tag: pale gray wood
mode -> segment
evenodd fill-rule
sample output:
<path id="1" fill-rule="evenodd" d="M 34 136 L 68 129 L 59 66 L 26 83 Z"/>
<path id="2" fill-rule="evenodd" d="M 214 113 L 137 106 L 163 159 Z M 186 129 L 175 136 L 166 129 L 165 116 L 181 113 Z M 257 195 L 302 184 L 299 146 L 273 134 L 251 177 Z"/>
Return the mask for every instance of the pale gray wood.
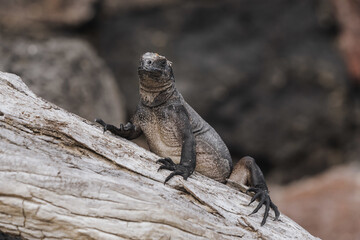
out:
<path id="1" fill-rule="evenodd" d="M 157 156 L 131 142 L 102 131 L 101 127 L 66 111 L 34 95 L 16 75 L 0 72 L 0 230 L 6 233 L 18 234 L 27 239 L 220 239 L 254 238 L 269 239 L 316 239 L 305 230 L 284 215 L 276 222 L 272 221 L 273 212 L 265 226 L 260 226 L 263 210 L 252 216 L 247 216 L 255 206 L 247 206 L 249 196 L 197 173 L 193 174 L 186 182 L 177 175 L 165 186 L 163 182 L 169 171 L 156 172 L 159 166 L 155 163 Z"/>

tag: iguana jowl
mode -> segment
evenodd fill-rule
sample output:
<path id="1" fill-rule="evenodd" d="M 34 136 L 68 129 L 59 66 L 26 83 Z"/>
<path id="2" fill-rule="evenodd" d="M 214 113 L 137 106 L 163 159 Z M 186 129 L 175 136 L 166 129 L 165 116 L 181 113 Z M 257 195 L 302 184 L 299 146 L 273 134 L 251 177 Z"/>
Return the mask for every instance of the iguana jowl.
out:
<path id="1" fill-rule="evenodd" d="M 141 57 L 138 69 L 140 96 L 140 100 L 135 113 L 130 121 L 125 125 L 120 124 L 119 128 L 106 123 L 100 119 L 95 120 L 104 127 L 104 131 L 108 130 L 112 133 L 128 139 L 134 139 L 144 134 L 151 151 L 163 157 L 156 162 L 161 163 L 160 169 L 166 169 L 173 172 L 165 179 L 165 183 L 176 175 L 181 175 L 186 180 L 195 170 L 204 175 L 224 183 L 229 179 L 233 182 L 250 186 L 247 191 L 256 193 L 249 204 L 259 198 L 259 203 L 252 213 L 256 212 L 265 204 L 265 213 L 261 225 L 265 224 L 270 207 L 275 211 L 275 220 L 279 217 L 280 213 L 269 197 L 268 190 L 263 174 L 252 157 L 243 157 L 233 169 L 232 160 L 228 149 L 223 141 L 214 129 L 196 113 L 194 109 L 187 103 L 175 87 L 175 81 L 171 62 L 164 57 L 154 53 L 146 53 Z"/>

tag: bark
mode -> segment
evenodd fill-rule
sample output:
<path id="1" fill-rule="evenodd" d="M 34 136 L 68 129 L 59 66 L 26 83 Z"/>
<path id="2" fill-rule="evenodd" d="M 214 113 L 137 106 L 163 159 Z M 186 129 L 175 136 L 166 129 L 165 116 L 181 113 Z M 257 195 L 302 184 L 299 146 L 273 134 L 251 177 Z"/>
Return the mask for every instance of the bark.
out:
<path id="1" fill-rule="evenodd" d="M 273 212 L 265 226 L 260 227 L 263 211 L 248 217 L 254 206 L 246 206 L 250 199 L 247 195 L 199 174 L 195 173 L 186 181 L 177 176 L 164 186 L 163 181 L 170 172 L 166 171 L 156 172 L 159 166 L 155 162 L 159 157 L 129 141 L 104 132 L 101 127 L 66 111 L 38 97 L 29 90 L 18 76 L 0 72 L 0 231 L 5 233 L 19 235 L 26 239 L 213 239 L 255 239 L 316 239 L 305 230 L 284 215 L 280 216 L 280 221 L 272 222 Z"/>

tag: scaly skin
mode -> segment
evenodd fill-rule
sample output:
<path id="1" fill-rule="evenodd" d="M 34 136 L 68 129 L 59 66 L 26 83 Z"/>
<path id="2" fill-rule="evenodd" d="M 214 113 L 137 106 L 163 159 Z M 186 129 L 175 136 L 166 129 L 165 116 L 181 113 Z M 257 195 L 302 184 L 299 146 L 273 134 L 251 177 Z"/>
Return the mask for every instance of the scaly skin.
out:
<path id="1" fill-rule="evenodd" d="M 144 134 L 151 151 L 163 157 L 156 162 L 161 164 L 159 170 L 164 169 L 172 171 L 170 175 L 165 179 L 165 183 L 176 175 L 181 175 L 186 180 L 195 170 L 204 175 L 224 183 L 229 179 L 234 182 L 251 186 L 248 191 L 256 193 L 250 203 L 259 198 L 260 202 L 253 213 L 257 212 L 264 203 L 266 208 L 262 224 L 265 224 L 270 206 L 275 212 L 276 219 L 280 216 L 276 206 L 271 201 L 263 174 L 252 158 L 248 157 L 241 159 L 232 172 L 233 166 L 230 154 L 225 144 L 216 131 L 189 106 L 175 87 L 175 82 L 171 62 L 164 57 L 154 53 L 145 53 L 140 60 L 140 65 L 138 69 L 140 90 L 140 99 L 137 109 L 130 122 L 125 125 L 121 124 L 119 128 L 106 123 L 100 119 L 95 120 L 104 127 L 104 131 L 108 130 L 112 133 L 128 139 L 134 139 Z"/>

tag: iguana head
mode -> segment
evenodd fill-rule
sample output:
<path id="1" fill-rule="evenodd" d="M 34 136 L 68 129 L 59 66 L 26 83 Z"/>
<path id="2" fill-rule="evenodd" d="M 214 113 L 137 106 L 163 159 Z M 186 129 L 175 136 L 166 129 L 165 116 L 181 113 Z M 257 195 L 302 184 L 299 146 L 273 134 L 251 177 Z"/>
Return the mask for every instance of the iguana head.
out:
<path id="1" fill-rule="evenodd" d="M 172 69 L 171 64 L 173 64 L 164 57 L 156 53 L 146 52 L 148 53 L 143 54 L 140 60 L 140 63 L 138 69 L 138 74 L 142 85 L 149 87 L 153 86 L 154 87 L 161 87 L 170 83 L 170 82 L 174 82 L 174 78 Z"/>
<path id="2" fill-rule="evenodd" d="M 138 73 L 140 81 L 140 86 L 139 86 L 141 102 L 145 105 L 151 107 L 158 106 L 166 102 L 173 95 L 176 90 L 174 77 L 171 65 L 172 63 L 163 56 L 156 53 L 149 53 L 149 52 L 142 55 L 138 69 Z"/>

